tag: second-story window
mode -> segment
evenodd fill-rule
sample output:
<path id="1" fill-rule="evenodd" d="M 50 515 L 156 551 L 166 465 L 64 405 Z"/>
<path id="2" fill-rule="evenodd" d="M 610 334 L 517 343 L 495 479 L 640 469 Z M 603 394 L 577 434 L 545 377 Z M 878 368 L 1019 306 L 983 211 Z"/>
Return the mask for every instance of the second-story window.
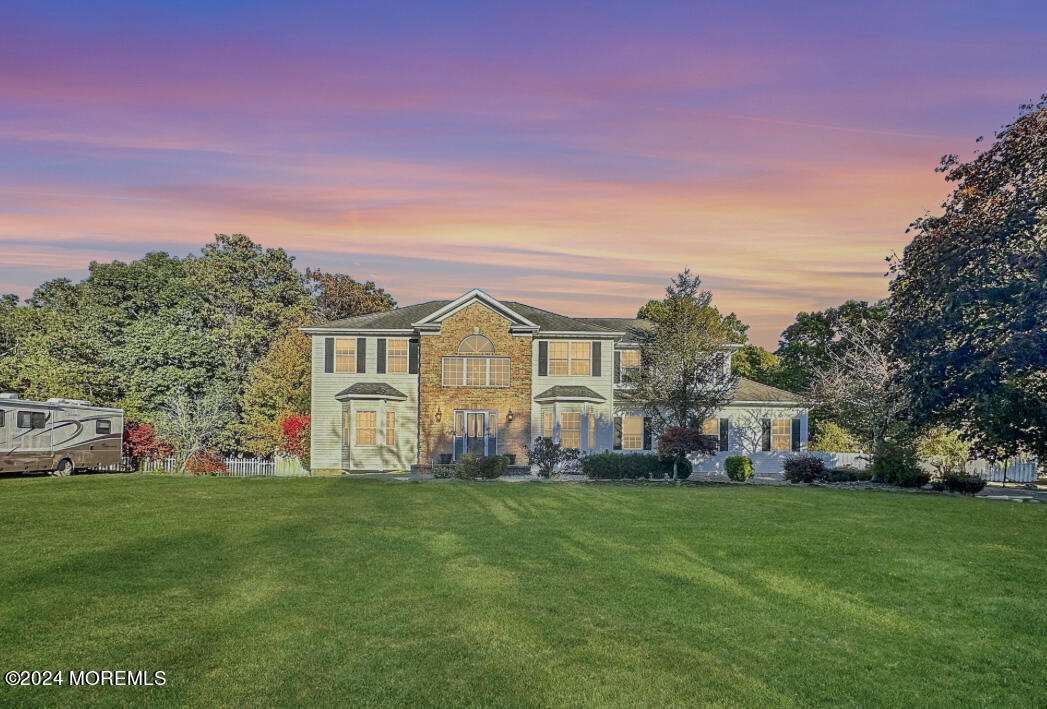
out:
<path id="1" fill-rule="evenodd" d="M 386 361 L 386 371 L 389 373 L 408 373 L 409 348 L 409 342 L 407 338 L 390 338 L 387 340 Z"/>
<path id="2" fill-rule="evenodd" d="M 550 341 L 548 348 L 548 372 L 550 376 L 587 376 L 591 375 L 592 360 L 591 341 Z"/>
<path id="3" fill-rule="evenodd" d="M 511 378 L 511 371 L 510 357 L 469 357 L 447 356 L 443 358 L 443 367 L 442 380 L 443 386 L 452 387 L 509 387 Z"/>
<path id="4" fill-rule="evenodd" d="M 639 373 L 640 367 L 640 350 L 620 350 L 621 381 L 628 382 Z"/>
<path id="5" fill-rule="evenodd" d="M 356 338 L 335 338 L 335 372 L 343 373 L 356 372 Z"/>

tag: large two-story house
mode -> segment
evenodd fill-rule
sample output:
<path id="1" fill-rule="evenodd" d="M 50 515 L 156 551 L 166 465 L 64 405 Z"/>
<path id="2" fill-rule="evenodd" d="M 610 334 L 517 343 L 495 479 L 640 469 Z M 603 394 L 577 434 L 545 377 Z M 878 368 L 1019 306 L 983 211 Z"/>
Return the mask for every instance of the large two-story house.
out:
<path id="1" fill-rule="evenodd" d="M 312 427 L 311 462 L 314 474 L 402 471 L 435 463 L 450 463 L 466 452 L 507 455 L 515 465 L 527 464 L 526 450 L 536 437 L 544 436 L 585 452 L 654 452 L 658 444 L 650 420 L 624 405 L 620 395 L 631 368 L 639 367 L 639 353 L 628 332 L 645 322 L 629 318 L 571 318 L 517 302 L 499 301 L 481 290 L 473 290 L 453 300 L 436 300 L 387 311 L 343 319 L 303 329 L 312 339 Z M 730 405 L 703 424 L 703 433 L 718 438 L 720 452 L 700 460 L 699 465 L 721 469 L 726 455 L 744 453 L 752 456 L 758 469 L 780 469 L 782 454 L 807 448 L 807 414 L 799 396 L 742 378 Z M 730 369 L 730 350 L 724 358 L 725 375 Z"/>

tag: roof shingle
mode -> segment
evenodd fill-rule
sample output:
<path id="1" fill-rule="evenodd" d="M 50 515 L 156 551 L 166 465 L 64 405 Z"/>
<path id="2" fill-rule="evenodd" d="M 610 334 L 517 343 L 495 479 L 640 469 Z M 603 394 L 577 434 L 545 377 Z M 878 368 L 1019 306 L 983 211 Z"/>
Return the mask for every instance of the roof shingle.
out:
<path id="1" fill-rule="evenodd" d="M 378 398 L 404 400 L 408 397 L 392 386 L 388 384 L 380 382 L 358 382 L 337 393 L 334 398 L 338 399 L 365 398 Z"/>

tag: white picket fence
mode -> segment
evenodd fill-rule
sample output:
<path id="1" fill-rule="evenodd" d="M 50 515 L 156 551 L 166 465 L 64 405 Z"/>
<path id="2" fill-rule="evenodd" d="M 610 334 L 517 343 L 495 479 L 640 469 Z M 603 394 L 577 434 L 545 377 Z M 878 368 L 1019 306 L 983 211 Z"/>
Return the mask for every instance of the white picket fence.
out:
<path id="1" fill-rule="evenodd" d="M 227 457 L 223 459 L 228 472 L 218 474 L 223 476 L 238 477 L 304 476 L 310 474 L 297 459 L 279 456 L 275 459 Z M 176 463 L 174 457 L 159 459 L 145 459 L 140 462 L 139 470 L 143 472 L 175 472 Z M 123 457 L 121 468 L 126 471 L 134 470 L 131 460 Z"/>
<path id="2" fill-rule="evenodd" d="M 871 464 L 871 455 L 864 453 L 822 452 L 812 452 L 809 454 L 822 459 L 827 468 L 833 469 L 846 466 L 851 467 L 857 470 L 864 470 Z"/>
<path id="3" fill-rule="evenodd" d="M 1006 462 L 992 462 L 981 458 L 967 462 L 966 469 L 967 474 L 974 474 L 992 482 L 1020 482 L 1025 483 L 1036 482 L 1038 475 L 1038 460 L 1034 457 L 1020 457 Z M 811 454 L 822 459 L 829 468 L 849 466 L 859 470 L 867 469 L 871 461 L 871 455 L 864 453 L 812 452 Z M 929 472 L 933 469 L 927 461 L 921 461 L 920 466 Z"/>

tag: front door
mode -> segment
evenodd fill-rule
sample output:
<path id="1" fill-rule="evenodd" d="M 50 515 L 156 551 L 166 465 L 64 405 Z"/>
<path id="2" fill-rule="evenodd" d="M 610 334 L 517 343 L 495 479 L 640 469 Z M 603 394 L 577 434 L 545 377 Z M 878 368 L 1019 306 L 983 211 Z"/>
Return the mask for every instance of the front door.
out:
<path id="1" fill-rule="evenodd" d="M 478 456 L 482 456 L 486 454 L 486 444 L 487 416 L 486 412 L 466 412 L 465 450 Z"/>
<path id="2" fill-rule="evenodd" d="M 491 455 L 495 454 L 496 444 L 495 431 L 491 412 L 485 411 L 455 411 L 454 447 L 455 459 L 468 452 L 478 456 Z"/>

